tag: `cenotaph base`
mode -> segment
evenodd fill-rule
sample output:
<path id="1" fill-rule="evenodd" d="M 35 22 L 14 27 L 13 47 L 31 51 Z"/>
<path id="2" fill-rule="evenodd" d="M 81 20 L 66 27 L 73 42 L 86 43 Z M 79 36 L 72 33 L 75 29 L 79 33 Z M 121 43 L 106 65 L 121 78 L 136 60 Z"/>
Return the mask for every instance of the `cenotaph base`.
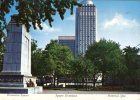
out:
<path id="1" fill-rule="evenodd" d="M 36 81 L 36 77 L 33 77 L 31 74 L 31 37 L 29 33 L 27 33 L 25 28 L 24 25 L 20 24 L 17 26 L 14 20 L 14 16 L 13 16 L 9 24 L 8 23 L 8 28 L 9 30 L 7 34 L 6 43 L 5 42 L 6 50 L 4 56 L 3 70 L 2 71 L 0 75 L 0 93 L 11 93 L 24 94 L 37 93 L 42 92 L 42 87 L 37 86 Z M 28 85 L 30 81 L 32 82 L 32 86 L 28 86 Z"/>

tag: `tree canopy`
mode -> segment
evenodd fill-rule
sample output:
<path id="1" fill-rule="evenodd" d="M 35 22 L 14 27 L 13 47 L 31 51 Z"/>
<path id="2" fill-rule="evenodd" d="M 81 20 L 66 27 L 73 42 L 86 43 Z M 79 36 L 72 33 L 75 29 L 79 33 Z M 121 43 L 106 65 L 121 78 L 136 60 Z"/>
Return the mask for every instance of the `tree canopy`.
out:
<path id="1" fill-rule="evenodd" d="M 1 0 L 0 3 L 0 30 L 2 30 L 6 29 L 6 21 L 5 17 L 10 11 L 11 7 L 15 4 L 16 4 L 16 9 L 18 12 L 16 16 L 15 15 L 15 19 L 17 23 L 17 24 L 21 23 L 25 25 L 28 32 L 32 24 L 35 30 L 37 26 L 38 27 L 41 29 L 42 29 L 41 23 L 47 20 L 51 27 L 52 25 L 50 24 L 54 21 L 53 16 L 58 12 L 62 20 L 63 18 L 64 20 L 64 15 L 67 9 L 70 9 L 71 13 L 72 14 L 73 14 L 73 10 L 74 6 L 79 5 L 80 7 L 80 4 L 76 1 L 78 0 Z"/>
<path id="2" fill-rule="evenodd" d="M 125 66 L 124 67 L 122 60 L 123 62 L 122 52 L 120 48 L 119 49 L 119 44 L 116 43 L 110 40 L 109 41 L 102 39 L 104 40 L 99 40 L 101 41 L 97 42 L 89 47 L 87 51 L 85 56 L 93 62 L 94 62 L 95 65 L 98 69 L 98 71 L 103 73 L 103 82 L 104 80 L 104 76 L 108 74 L 115 75 L 116 75 L 121 72 L 125 70 L 126 69 Z"/>
<path id="3" fill-rule="evenodd" d="M 31 70 L 33 75 L 36 76 L 41 76 L 46 75 L 47 71 L 47 68 L 46 59 L 43 54 L 43 50 L 37 47 L 37 41 L 33 39 L 32 38 L 31 47 Z"/>
<path id="4" fill-rule="evenodd" d="M 82 83 L 86 82 L 86 87 L 87 85 L 87 79 L 93 79 L 95 72 L 95 67 L 93 63 L 94 62 L 92 62 L 88 59 L 87 59 L 84 57 L 80 55 L 78 57 L 71 61 L 71 74 L 74 80 L 78 82 L 82 82 Z"/>
<path id="5" fill-rule="evenodd" d="M 2 70 L 3 62 L 3 57 L 5 48 L 4 47 L 4 43 L 3 45 L 5 34 L 2 32 L 0 32 L 0 72 Z"/>
<path id="6" fill-rule="evenodd" d="M 71 73 L 74 77 L 75 78 L 78 80 L 83 80 L 81 79 L 85 78 L 85 76 L 89 77 L 93 77 L 94 69 L 94 64 L 89 60 L 82 56 L 78 56 L 78 57 L 74 59 L 71 63 L 71 70 L 72 72 Z"/>
<path id="7" fill-rule="evenodd" d="M 57 41 L 51 41 L 51 43 L 47 45 L 44 51 L 44 55 L 47 59 L 47 69 L 49 69 L 49 74 L 53 75 L 54 81 L 54 85 L 55 87 L 56 77 L 57 79 L 57 86 L 58 84 L 59 77 L 68 75 L 69 73 L 70 75 L 69 65 L 70 67 L 70 61 L 73 60 L 73 56 L 72 52 L 69 47 L 62 45 L 57 43 Z"/>
<path id="8" fill-rule="evenodd" d="M 69 65 L 69 62 L 73 59 L 73 55 L 71 50 L 66 46 L 58 44 L 56 41 L 51 41 L 51 43 L 47 45 L 44 52 L 45 56 L 47 59 L 48 68 L 49 67 L 51 67 L 53 72 L 54 72 L 55 75 L 60 75 L 67 74 L 69 73 L 68 69 Z"/>
<path id="9" fill-rule="evenodd" d="M 61 75 L 68 74 L 69 72 L 69 62 L 73 59 L 73 55 L 71 50 L 66 46 L 58 44 L 57 41 L 51 41 L 51 43 L 46 45 L 46 46 L 45 50 L 39 49 L 37 46 L 37 42 L 36 40 L 32 40 L 32 58 L 31 56 L 32 60 L 32 74 L 36 76 L 51 75 L 55 74 L 57 77 L 57 75 Z"/>
<path id="10" fill-rule="evenodd" d="M 127 46 L 127 47 L 124 48 L 123 51 L 125 59 L 125 63 L 128 69 L 128 72 L 126 72 L 127 76 L 127 81 L 129 82 L 126 82 L 132 85 L 133 84 L 137 84 L 137 79 L 139 79 L 140 77 L 139 70 L 140 72 L 140 55 L 138 55 L 138 54 L 140 50 L 139 48 Z"/>

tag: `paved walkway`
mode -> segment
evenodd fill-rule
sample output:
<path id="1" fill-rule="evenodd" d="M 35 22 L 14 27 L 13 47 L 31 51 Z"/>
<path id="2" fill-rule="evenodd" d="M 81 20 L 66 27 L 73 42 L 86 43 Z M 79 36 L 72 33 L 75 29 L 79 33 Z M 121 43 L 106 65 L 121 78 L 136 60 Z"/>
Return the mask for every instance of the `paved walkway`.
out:
<path id="1" fill-rule="evenodd" d="M 72 89 L 67 89 L 55 90 L 51 90 L 47 89 L 49 90 L 46 89 L 44 91 L 43 89 L 43 94 L 140 94 L 140 92 L 130 92 L 124 91 L 126 92 L 114 91 L 80 91 Z"/>

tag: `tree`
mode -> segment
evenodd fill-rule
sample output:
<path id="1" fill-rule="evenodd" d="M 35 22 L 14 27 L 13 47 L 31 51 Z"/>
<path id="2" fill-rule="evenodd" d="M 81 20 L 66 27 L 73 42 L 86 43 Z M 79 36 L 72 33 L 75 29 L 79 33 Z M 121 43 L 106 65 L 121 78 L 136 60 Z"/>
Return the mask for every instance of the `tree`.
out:
<path id="1" fill-rule="evenodd" d="M 37 45 L 37 41 L 33 39 L 31 41 L 31 51 L 32 53 L 36 51 L 38 46 Z"/>
<path id="2" fill-rule="evenodd" d="M 125 66 L 123 64 L 123 60 L 122 53 L 119 47 L 119 44 L 116 43 L 110 40 L 108 41 L 104 39 L 100 40 L 100 41 L 95 43 L 90 46 L 89 47 L 87 51 L 85 56 L 93 62 L 94 62 L 94 64 L 98 70 L 97 72 L 102 72 L 102 85 L 104 85 L 105 76 L 106 78 L 107 76 L 108 75 L 112 75 L 110 76 L 115 77 L 119 74 L 117 73 L 120 73 L 126 70 Z"/>
<path id="3" fill-rule="evenodd" d="M 0 32 L 0 71 L 2 71 L 3 61 L 4 55 L 4 51 L 5 47 L 4 49 L 4 43 L 3 45 L 5 35 L 1 30 Z"/>
<path id="4" fill-rule="evenodd" d="M 49 69 L 51 70 L 49 71 L 53 74 L 54 80 L 54 87 L 55 85 L 56 77 L 58 81 L 60 76 L 64 76 L 68 74 L 69 74 L 69 62 L 73 59 L 73 55 L 71 50 L 66 46 L 58 44 L 56 41 L 51 41 L 51 43 L 47 45 L 45 49 L 44 54 L 47 59 L 48 70 Z M 58 86 L 58 82 L 57 80 L 57 84 Z"/>
<path id="5" fill-rule="evenodd" d="M 95 67 L 93 63 L 88 59 L 84 58 L 86 57 L 80 56 L 78 58 L 74 59 L 71 63 L 71 74 L 73 77 L 74 79 L 75 77 L 75 81 L 82 82 L 83 84 L 82 85 L 84 86 L 84 82 L 86 82 L 86 86 L 87 88 L 88 79 L 93 79 Z"/>
<path id="6" fill-rule="evenodd" d="M 11 7 L 15 4 L 16 4 L 16 9 L 18 12 L 18 13 L 15 17 L 17 24 L 21 23 L 25 25 L 28 32 L 32 24 L 35 30 L 37 26 L 41 29 L 42 29 L 41 23 L 45 21 L 48 21 L 50 25 L 51 26 L 52 26 L 51 24 L 53 21 L 53 16 L 58 12 L 62 20 L 63 18 L 64 20 L 64 15 L 66 11 L 66 9 L 70 9 L 71 10 L 71 14 L 73 14 L 73 7 L 77 5 L 81 6 L 79 5 L 81 4 L 77 3 L 77 0 L 1 0 L 0 3 L 0 30 L 4 30 L 6 27 L 6 22 L 5 17 L 10 11 Z"/>
<path id="7" fill-rule="evenodd" d="M 127 80 L 128 78 L 128 82 L 126 82 L 130 84 L 128 85 L 136 85 L 137 84 L 137 80 L 140 76 L 139 72 L 138 72 L 140 69 L 140 56 L 138 54 L 140 50 L 139 48 L 127 46 L 127 47 L 123 49 L 123 51 L 125 59 L 125 63 L 128 69 L 128 72 L 126 73 L 128 77 Z"/>
<path id="8" fill-rule="evenodd" d="M 43 50 L 42 50 L 38 48 L 37 47 L 37 41 L 36 40 L 32 40 L 31 45 L 31 67 L 32 65 L 31 71 L 32 69 L 32 74 L 35 76 L 42 76 L 47 74 L 47 69 L 46 58 L 44 58 L 43 54 Z"/>

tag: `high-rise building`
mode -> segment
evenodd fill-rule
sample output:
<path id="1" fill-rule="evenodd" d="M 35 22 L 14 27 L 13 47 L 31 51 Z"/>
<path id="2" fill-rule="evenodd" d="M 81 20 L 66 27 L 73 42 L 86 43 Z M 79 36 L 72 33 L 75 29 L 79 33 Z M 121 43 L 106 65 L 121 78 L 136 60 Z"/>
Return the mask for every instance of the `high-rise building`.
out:
<path id="1" fill-rule="evenodd" d="M 96 11 L 97 13 L 96 9 L 95 5 L 94 5 L 92 0 L 84 0 L 82 3 L 81 1 L 82 5 L 82 6 L 77 8 L 76 11 L 76 26 L 75 24 L 76 30 L 76 44 L 75 42 L 76 49 L 75 51 L 76 55 L 81 54 L 83 54 L 84 55 L 86 51 L 91 44 L 95 43 L 96 39 L 96 30 L 97 32 L 96 25 L 96 20 L 97 22 L 96 17 L 97 19 L 96 15 L 97 17 Z"/>
<path id="2" fill-rule="evenodd" d="M 68 46 L 72 51 L 72 52 L 75 57 L 75 36 L 59 36 L 58 38 L 58 42 L 61 44 Z"/>

